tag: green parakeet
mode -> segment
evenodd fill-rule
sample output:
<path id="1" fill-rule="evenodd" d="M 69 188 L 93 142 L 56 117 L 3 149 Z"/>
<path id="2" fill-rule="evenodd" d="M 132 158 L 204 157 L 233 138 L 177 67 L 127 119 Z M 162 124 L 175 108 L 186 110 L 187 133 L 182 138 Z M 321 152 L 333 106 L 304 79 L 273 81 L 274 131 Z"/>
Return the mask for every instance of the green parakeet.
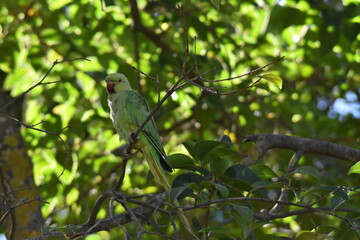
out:
<path id="1" fill-rule="evenodd" d="M 140 125 L 144 122 L 150 111 L 148 104 L 142 96 L 134 91 L 132 89 L 127 78 L 122 74 L 118 73 L 114 73 L 109 75 L 105 78 L 107 86 L 108 98 L 108 102 L 110 109 L 110 116 L 117 132 L 121 138 L 128 142 L 130 141 L 130 134 L 136 131 Z M 140 147 L 149 165 L 151 171 L 157 183 L 164 187 L 167 192 L 171 192 L 171 186 L 164 170 L 171 172 L 172 168 L 168 161 L 165 152 L 161 143 L 160 137 L 153 118 L 151 118 L 140 132 L 138 144 Z M 180 218 L 186 229 L 192 234 L 195 239 L 198 239 L 192 232 L 189 222 L 183 212 L 178 208 L 177 210 Z M 176 199 L 174 203 L 177 207 L 179 204 Z"/>
<path id="2" fill-rule="evenodd" d="M 127 78 L 122 74 L 118 73 L 114 73 L 107 76 L 106 79 L 108 95 L 108 103 L 111 111 L 110 116 L 117 132 L 121 138 L 128 142 L 130 141 L 130 134 L 136 131 L 141 124 L 143 123 L 150 111 L 148 104 L 142 96 L 134 91 L 132 89 Z M 164 170 L 172 172 L 172 168 L 168 161 L 160 139 L 160 137 L 154 120 L 152 117 L 139 134 L 139 142 L 138 144 L 143 152 L 152 173 L 157 183 L 164 187 L 166 191 L 170 191 L 171 187 L 169 182 L 166 177 Z"/>

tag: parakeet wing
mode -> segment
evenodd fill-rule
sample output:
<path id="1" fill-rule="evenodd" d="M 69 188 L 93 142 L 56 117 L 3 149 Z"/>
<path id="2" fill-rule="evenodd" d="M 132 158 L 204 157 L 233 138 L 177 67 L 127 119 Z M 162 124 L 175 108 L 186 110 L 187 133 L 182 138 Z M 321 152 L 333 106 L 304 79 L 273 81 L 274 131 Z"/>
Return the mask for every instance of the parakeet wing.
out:
<path id="1" fill-rule="evenodd" d="M 154 158 L 157 158 L 164 169 L 171 172 L 173 170 L 167 160 L 166 154 L 161 143 L 160 137 L 154 120 L 155 119 L 151 118 L 142 130 L 142 132 L 151 146 L 156 152 L 152 152 L 152 155 L 155 155 Z M 133 91 L 127 91 L 127 96 L 126 100 L 125 105 L 128 110 L 129 115 L 130 113 L 130 119 L 134 122 L 132 123 L 138 126 L 141 125 L 148 115 L 150 111 L 150 109 L 147 103 L 143 97 L 139 94 Z"/>

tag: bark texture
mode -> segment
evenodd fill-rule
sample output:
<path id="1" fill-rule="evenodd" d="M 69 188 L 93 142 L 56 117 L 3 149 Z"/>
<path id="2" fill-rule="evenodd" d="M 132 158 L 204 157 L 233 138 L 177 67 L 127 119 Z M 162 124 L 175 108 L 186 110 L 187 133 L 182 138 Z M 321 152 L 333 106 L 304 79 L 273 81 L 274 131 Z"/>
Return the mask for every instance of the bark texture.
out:
<path id="1" fill-rule="evenodd" d="M 8 240 L 12 239 L 15 240 L 28 238 L 34 236 L 39 235 L 44 221 L 40 209 L 42 203 L 39 199 L 39 194 L 34 182 L 32 162 L 27 153 L 25 144 L 20 133 L 20 125 L 16 122 L 6 117 L 0 116 L 0 206 L 0 213 L 1 225 L 5 226 L 5 234 Z M 17 118 L 19 117 L 19 111 L 15 104 L 11 104 L 0 113 Z M 11 100 L 9 96 L 0 89 L 0 107 Z"/>

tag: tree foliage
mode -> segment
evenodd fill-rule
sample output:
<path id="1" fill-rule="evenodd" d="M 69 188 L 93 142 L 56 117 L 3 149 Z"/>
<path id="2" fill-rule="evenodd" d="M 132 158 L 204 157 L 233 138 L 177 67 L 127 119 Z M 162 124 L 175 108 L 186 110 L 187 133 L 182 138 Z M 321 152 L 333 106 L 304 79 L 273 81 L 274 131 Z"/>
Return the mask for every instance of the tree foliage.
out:
<path id="1" fill-rule="evenodd" d="M 125 235 L 147 239 L 187 236 L 172 208 L 161 203 L 179 198 L 201 239 L 282 239 L 286 236 L 292 239 L 359 239 L 359 162 L 360 130 L 359 126 L 360 110 L 360 43 L 360 4 L 357 0 L 312 1 L 238 0 L 164 1 L 123 0 L 84 1 L 15 1 L 5 0 L 0 3 L 0 83 L 3 90 L 8 91 L 22 112 L 12 120 L 22 124 L 21 132 L 33 165 L 35 181 L 42 198 L 42 213 L 45 220 L 44 233 L 59 232 L 81 236 L 79 228 L 95 212 L 99 223 L 87 239 L 122 239 Z M 172 175 L 173 189 L 167 197 L 151 178 L 140 151 L 124 165 L 121 164 L 121 150 L 112 151 L 121 146 L 110 119 L 104 79 L 107 73 L 120 72 L 126 75 L 135 89 L 154 107 L 172 85 L 180 80 L 186 84 L 170 95 L 154 115 L 167 153 L 177 171 Z M 123 167 L 125 172 L 120 191 L 110 192 L 119 180 Z M 12 106 L 0 103 L 0 119 L 9 118 L 3 110 Z M 15 189 L 5 188 L 2 182 L 3 200 Z M 154 214 L 138 202 L 157 207 Z M 97 209 L 95 202 L 100 198 L 105 202 Z M 105 225 L 110 231 L 98 231 Z M 0 231 L 6 232 L 8 227 L 0 227 Z"/>

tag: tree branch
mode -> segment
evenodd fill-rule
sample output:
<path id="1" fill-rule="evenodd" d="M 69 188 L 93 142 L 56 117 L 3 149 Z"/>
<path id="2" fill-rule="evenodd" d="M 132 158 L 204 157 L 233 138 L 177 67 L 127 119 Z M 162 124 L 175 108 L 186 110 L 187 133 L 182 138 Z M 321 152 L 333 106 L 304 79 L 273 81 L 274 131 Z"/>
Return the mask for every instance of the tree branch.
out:
<path id="1" fill-rule="evenodd" d="M 256 161 L 264 155 L 267 150 L 276 148 L 289 149 L 296 151 L 300 151 L 304 154 L 311 153 L 329 156 L 345 160 L 346 161 L 354 163 L 360 161 L 360 150 L 355 149 L 350 147 L 338 144 L 325 141 L 305 138 L 274 134 L 269 133 L 269 134 L 252 135 L 248 135 L 243 138 L 243 142 L 255 142 L 256 144 L 257 156 L 247 156 L 253 159 L 252 160 Z"/>
<path id="2" fill-rule="evenodd" d="M 47 77 L 53 69 L 57 64 L 67 62 L 79 60 L 82 60 L 91 61 L 85 57 L 80 57 L 82 58 L 77 58 L 65 60 L 61 61 L 55 60 L 50 68 L 45 74 L 41 80 L 27 90 L 11 100 L 11 101 L 8 102 L 0 108 L 0 112 L 11 104 L 19 99 L 35 88 L 43 84 L 49 84 L 47 83 L 43 83 L 43 82 Z"/>
<path id="3" fill-rule="evenodd" d="M 86 223 L 78 226 L 74 225 L 66 227 L 70 229 L 65 236 L 72 239 L 80 239 L 92 233 L 106 230 L 134 221 L 133 215 L 142 220 L 148 218 L 149 215 L 162 208 L 158 207 L 165 203 L 168 194 L 164 191 L 163 193 L 156 195 L 147 202 L 141 202 L 141 206 L 130 209 L 131 213 L 127 212 L 99 220 L 90 226 L 89 221 Z M 237 197 L 230 197 L 232 198 L 217 199 L 187 207 L 183 207 L 183 210 L 186 211 L 203 208 L 207 208 L 212 205 L 222 204 L 228 202 L 246 202 L 250 201 L 257 202 L 272 203 L 297 207 L 301 209 L 278 213 L 269 212 L 265 209 L 261 209 L 260 213 L 255 213 L 255 217 L 264 220 L 269 220 L 314 212 L 319 212 L 340 219 L 346 223 L 352 228 L 355 227 L 351 220 L 340 216 L 332 212 L 358 212 L 358 209 L 344 208 L 340 208 L 333 210 L 329 207 L 313 207 L 309 205 L 269 199 L 265 198 Z M 51 236 L 60 236 L 64 237 L 64 234 L 57 230 L 45 233 L 40 236 L 27 239 L 30 240 L 43 240 L 47 239 Z M 124 198 L 127 202 L 137 203 L 139 201 L 133 199 L 130 195 Z M 168 214 L 169 218 L 172 214 L 176 214 L 176 210 L 171 212 L 162 209 L 162 213 Z M 118 196 L 119 193 L 124 197 L 125 195 L 114 191 L 110 194 L 111 190 L 108 195 Z M 145 233 L 160 235 L 166 237 L 162 234 L 150 232 Z"/>
<path id="4" fill-rule="evenodd" d="M 92 233 L 101 231 L 108 230 L 117 226 L 122 225 L 134 221 L 131 214 L 134 214 L 137 218 L 142 219 L 146 219 L 150 214 L 159 209 L 159 206 L 163 204 L 163 203 L 167 197 L 167 193 L 163 191 L 163 193 L 156 195 L 151 199 L 143 205 L 131 209 L 132 213 L 126 212 L 110 217 L 105 218 L 98 221 L 89 220 L 84 224 L 76 226 L 76 225 L 69 226 L 65 227 L 69 229 L 67 233 L 65 234 L 67 238 L 75 239 L 84 237 Z M 64 234 L 55 228 L 54 231 L 44 233 L 43 235 L 27 239 L 30 240 L 43 240 L 47 239 L 52 236 L 60 236 L 65 237 Z M 98 199 L 99 205 L 104 201 L 106 197 L 113 196 L 118 196 L 119 193 L 109 190 L 102 194 L 102 199 L 99 201 Z M 173 212 L 163 211 L 169 214 L 176 214 Z M 96 214 L 90 216 L 96 218 Z M 128 200 L 132 198 L 126 198 Z"/>
<path id="5" fill-rule="evenodd" d="M 290 173 L 296 170 L 299 161 L 303 154 L 301 150 L 299 150 L 294 153 L 290 161 L 289 162 L 288 168 L 285 174 L 284 173 L 283 181 L 285 186 L 289 186 L 290 184 L 290 179 L 286 176 Z M 287 201 L 289 196 L 290 190 L 287 188 L 283 188 L 281 191 L 279 198 L 278 197 L 279 202 L 283 202 Z M 279 203 L 276 203 L 272 209 L 269 211 L 272 213 L 276 213 L 280 211 L 284 205 Z"/>

